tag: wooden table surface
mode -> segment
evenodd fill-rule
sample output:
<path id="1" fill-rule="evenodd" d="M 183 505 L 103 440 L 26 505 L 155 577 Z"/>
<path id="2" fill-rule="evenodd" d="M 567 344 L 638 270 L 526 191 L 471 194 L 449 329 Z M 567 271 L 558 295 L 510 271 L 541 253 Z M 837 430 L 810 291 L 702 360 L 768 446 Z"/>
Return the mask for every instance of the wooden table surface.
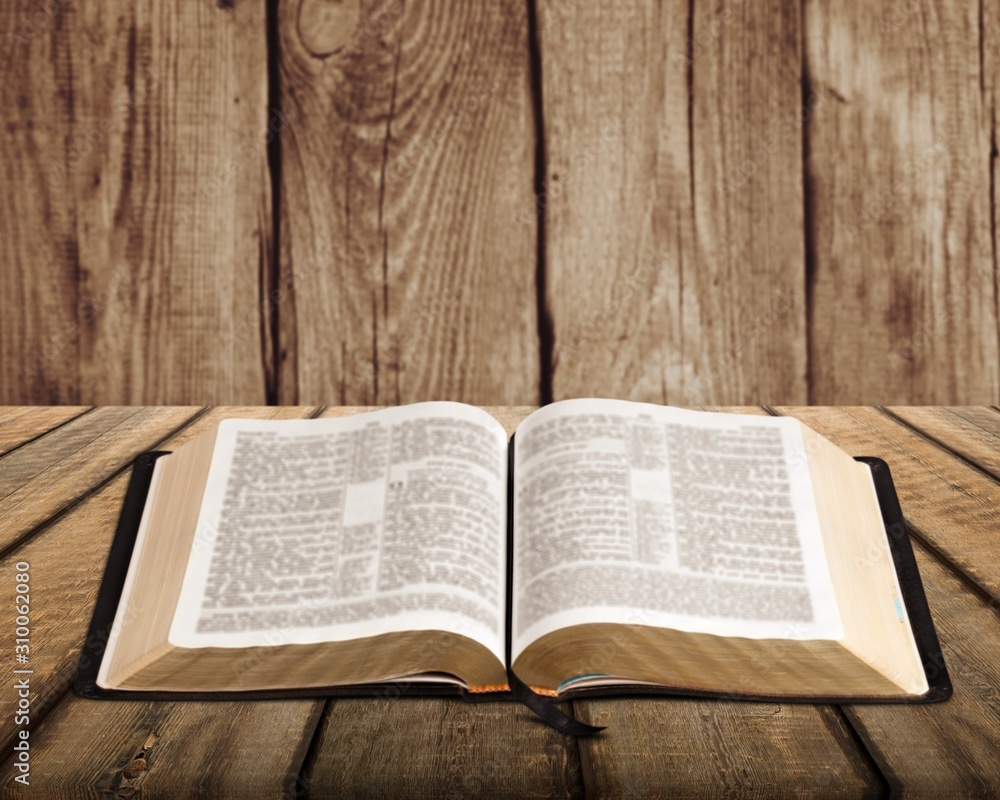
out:
<path id="1" fill-rule="evenodd" d="M 70 687 L 128 480 L 129 464 L 144 449 L 172 448 L 226 417 L 294 418 L 345 414 L 359 409 L 288 407 L 105 407 L 0 408 L 0 540 L 4 668 L 10 677 L 13 663 L 15 563 L 29 561 L 31 593 L 31 788 L 12 790 L 15 690 L 0 690 L 0 729 L 4 752 L 3 792 L 22 797 L 261 797 L 406 796 L 431 798 L 471 796 L 695 797 L 708 794 L 732 797 L 1000 797 L 1000 410 L 993 408 L 745 408 L 746 413 L 791 415 L 803 420 L 853 455 L 880 455 L 890 464 L 955 690 L 949 703 L 927 706 L 794 705 L 678 699 L 576 701 L 572 710 L 582 720 L 610 726 L 600 737 L 578 740 L 556 733 L 519 706 L 421 699 L 251 702 L 98 702 L 76 698 Z M 492 408 L 509 429 L 531 409 Z"/>

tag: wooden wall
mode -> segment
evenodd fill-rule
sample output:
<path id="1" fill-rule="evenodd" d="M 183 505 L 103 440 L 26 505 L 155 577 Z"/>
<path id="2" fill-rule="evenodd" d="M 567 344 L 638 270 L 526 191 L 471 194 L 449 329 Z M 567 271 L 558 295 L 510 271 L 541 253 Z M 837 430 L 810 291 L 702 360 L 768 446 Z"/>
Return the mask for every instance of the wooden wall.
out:
<path id="1" fill-rule="evenodd" d="M 499 0 L 483 3 L 436 0 L 192 0 L 188 2 L 9 0 L 0 5 L 0 99 L 5 110 L 0 173 L 0 403 L 131 404 L 378 404 L 440 399 L 522 405 L 574 396 L 601 395 L 679 404 L 968 404 L 1000 401 L 996 175 L 1000 58 L 1000 6 L 978 0 L 802 0 Z"/>

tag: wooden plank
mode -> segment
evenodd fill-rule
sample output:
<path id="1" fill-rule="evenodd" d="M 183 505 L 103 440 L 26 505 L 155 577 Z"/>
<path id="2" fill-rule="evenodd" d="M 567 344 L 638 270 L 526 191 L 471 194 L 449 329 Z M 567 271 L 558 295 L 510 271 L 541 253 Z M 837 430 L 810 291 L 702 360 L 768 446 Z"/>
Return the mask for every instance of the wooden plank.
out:
<path id="1" fill-rule="evenodd" d="M 511 703 L 466 704 L 450 700 L 406 698 L 371 701 L 338 701 L 328 704 L 306 776 L 310 797 L 419 797 L 423 798 L 479 796 L 500 797 L 573 797 L 582 794 L 579 754 L 574 740 L 539 722 L 530 711 Z M 484 407 L 502 423 L 509 435 L 533 407 Z M 341 409 L 327 409 L 322 416 L 339 414 Z"/>
<path id="2" fill-rule="evenodd" d="M 806 81 L 834 92 L 837 99 L 818 108 L 808 129 L 807 183 L 810 212 L 810 402 L 827 404 L 880 403 L 952 405 L 995 402 L 1000 392 L 995 255 L 991 241 L 991 164 L 991 113 L 980 82 L 996 83 L 982 74 L 984 54 L 994 50 L 981 40 L 980 13 L 992 5 L 931 0 L 887 6 L 860 1 L 836 3 L 809 0 L 805 4 Z"/>
<path id="3" fill-rule="evenodd" d="M 55 800 L 145 797 L 209 800 L 253 800 L 260 797 L 293 798 L 304 796 L 295 774 L 307 751 L 323 703 L 307 700 L 261 703 L 186 703 L 111 701 L 83 701 L 71 695 L 42 723 L 36 735 L 40 742 L 32 757 L 31 788 L 38 787 L 38 796 Z M 12 763 L 7 763 L 8 775 L 14 775 Z"/>
<path id="4" fill-rule="evenodd" d="M 1000 600 L 1000 572 L 989 567 L 1000 544 L 1000 483 L 961 461 L 880 411 L 869 408 L 778 408 L 777 412 L 798 418 L 852 455 L 878 456 L 888 462 L 906 520 L 920 536 L 991 596 Z"/>
<path id="5" fill-rule="evenodd" d="M 806 398 L 806 316 L 801 129 L 803 110 L 799 4 L 773 0 L 716 4 L 687 2 L 581 3 L 541 0 L 539 19 L 546 172 L 537 205 L 545 207 L 546 303 L 551 312 L 554 343 L 553 390 L 555 398 L 606 394 L 609 386 L 627 399 L 686 404 L 759 402 L 768 397 Z"/>
<path id="6" fill-rule="evenodd" d="M 520 704 L 504 703 L 468 704 L 453 700 L 395 698 L 371 700 L 340 700 L 330 703 L 314 747 L 315 758 L 306 779 L 310 798 L 406 797 L 410 798 L 471 797 L 514 798 L 582 797 L 579 755 L 574 740 L 551 729 Z"/>
<path id="7" fill-rule="evenodd" d="M 516 227 L 510 221 L 533 182 L 532 124 L 526 4 L 515 0 L 470 5 L 458 13 L 448 6 L 367 0 L 332 4 L 317 0 L 278 5 L 281 110 L 291 119 L 289 134 L 281 140 L 282 274 L 278 312 L 281 335 L 281 402 L 397 403 L 445 397 L 468 402 L 536 403 L 539 395 L 535 278 L 536 222 Z"/>
<path id="8" fill-rule="evenodd" d="M 54 515 L 71 506 L 105 480 L 124 468 L 140 453 L 151 449 L 198 413 L 200 409 L 191 407 L 165 408 L 104 407 L 72 421 L 0 460 L 0 517 L 5 521 L 0 534 L 0 548 L 6 548 Z"/>
<path id="9" fill-rule="evenodd" d="M 42 407 L 25 406 L 0 408 L 0 455 L 4 455 L 11 450 L 86 412 L 89 408 L 68 406 Z"/>
<path id="10" fill-rule="evenodd" d="M 35 29 L 18 47 L 2 48 L 5 80 L 0 90 L 5 106 L 20 109 L 6 124 L 12 141 L 0 156 L 5 189 L 0 220 L 0 339 L 5 367 L 0 373 L 0 402 L 71 402 L 116 403 L 265 402 L 265 370 L 270 370 L 269 335 L 262 335 L 260 299 L 271 269 L 271 210 L 266 148 L 270 125 L 281 124 L 268 114 L 265 0 L 156 6 L 119 0 L 95 5 L 20 0 L 3 5 L 0 30 Z"/>
<path id="11" fill-rule="evenodd" d="M 9 575 L 17 561 L 29 562 L 32 592 L 37 599 L 32 620 L 32 699 L 32 789 L 46 797 L 99 797 L 122 784 L 122 772 L 151 735 L 157 738 L 146 754 L 147 770 L 141 775 L 141 786 L 157 797 L 232 797 L 273 796 L 293 788 L 323 701 L 194 703 L 85 701 L 69 692 L 128 480 L 124 473 L 0 563 Z M 310 408 L 213 408 L 164 444 L 165 449 L 173 448 L 227 417 L 296 418 L 308 416 Z M 14 695 L 0 697 L 0 737 L 8 753 L 14 731 Z M 10 631 L 13 623 L 13 604 L 0 615 Z M 13 666 L 13 652 L 7 652 L 1 661 L 8 674 Z M 10 762 L 4 774 L 13 774 Z M 46 715 L 58 701 L 56 711 Z"/>
<path id="12" fill-rule="evenodd" d="M 28 483 L 40 473 L 52 468 L 63 458 L 85 447 L 109 431 L 137 414 L 139 409 L 131 407 L 107 407 L 97 409 L 91 414 L 75 420 L 46 436 L 37 439 L 0 461 L 0 500 L 17 489 Z"/>
<path id="13" fill-rule="evenodd" d="M 647 698 L 643 700 L 614 700 L 573 704 L 586 709 L 579 717 L 588 722 L 613 726 L 613 732 L 580 742 L 588 796 L 696 798 L 713 796 L 778 798 L 879 797 L 880 778 L 854 740 L 849 727 L 832 706 L 786 705 L 727 701 L 669 700 Z"/>
<path id="14" fill-rule="evenodd" d="M 947 798 L 996 797 L 1000 783 L 1000 708 L 1000 663 L 996 656 L 1000 649 L 1000 605 L 995 601 L 988 603 L 970 591 L 967 585 L 918 544 L 915 548 L 919 568 L 954 689 L 953 698 L 941 705 L 861 705 L 845 707 L 845 712 L 893 788 L 893 796 L 906 800 Z M 981 564 L 996 578 L 1000 573 L 1000 559 L 995 555 Z M 976 520 L 958 515 L 952 519 L 953 529 L 977 525 Z M 940 493 L 944 485 L 929 479 L 924 485 L 928 492 Z"/>
<path id="15" fill-rule="evenodd" d="M 648 698 L 573 701 L 578 718 L 591 724 L 611 726 L 604 735 L 580 740 L 581 759 L 588 797 L 649 797 L 693 798 L 709 796 L 797 797 L 876 797 L 882 781 L 865 753 L 856 743 L 849 727 L 833 706 L 746 702 L 733 699 L 712 700 Z M 767 413 L 759 407 L 713 407 L 706 409 L 761 415 Z"/>
<path id="16" fill-rule="evenodd" d="M 990 407 L 958 407 L 946 408 L 905 406 L 888 408 L 892 414 L 949 449 L 981 467 L 1000 480 L 1000 412 Z"/>
<path id="17" fill-rule="evenodd" d="M 13 112 L 4 116 L 5 145 L 0 154 L 0 178 L 4 187 L 0 199 L 0 307 L 0 403 L 71 404 L 79 403 L 78 358 L 75 333 L 78 296 L 75 274 L 76 233 L 72 198 L 52 178 L 52 166 L 63 160 L 73 112 L 71 95 L 66 91 L 71 67 L 67 29 L 68 8 L 62 3 L 39 5 L 33 0 L 13 0 L 0 5 L 0 75 L 0 104 Z"/>

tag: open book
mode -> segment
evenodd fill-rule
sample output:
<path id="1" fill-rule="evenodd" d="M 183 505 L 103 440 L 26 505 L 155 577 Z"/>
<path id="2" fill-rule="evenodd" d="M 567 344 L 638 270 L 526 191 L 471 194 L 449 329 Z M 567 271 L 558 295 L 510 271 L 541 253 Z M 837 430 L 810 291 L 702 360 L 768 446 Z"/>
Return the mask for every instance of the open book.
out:
<path id="1" fill-rule="evenodd" d="M 170 453 L 150 456 L 145 482 L 134 474 L 91 631 L 101 648 L 83 656 L 77 690 L 86 696 L 246 693 L 379 693 L 390 685 L 416 692 L 499 698 L 509 689 L 509 670 L 536 692 L 558 699 L 583 695 L 672 692 L 749 697 L 915 701 L 945 699 L 949 685 L 891 483 L 878 492 L 872 471 L 884 463 L 857 461 L 795 419 L 703 412 L 613 400 L 570 400 L 543 407 L 521 421 L 512 440 L 496 418 L 476 407 L 448 402 L 423 403 L 337 418 L 287 421 L 227 420 Z M 934 674 L 921 663 L 934 656 Z"/>

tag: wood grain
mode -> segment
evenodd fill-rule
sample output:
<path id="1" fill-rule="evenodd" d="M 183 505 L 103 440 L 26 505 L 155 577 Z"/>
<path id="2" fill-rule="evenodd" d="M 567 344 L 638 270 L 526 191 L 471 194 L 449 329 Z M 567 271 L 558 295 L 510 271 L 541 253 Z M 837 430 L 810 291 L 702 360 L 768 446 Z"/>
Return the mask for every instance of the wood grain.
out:
<path id="1" fill-rule="evenodd" d="M 958 407 L 946 408 L 905 406 L 888 408 L 889 412 L 948 449 L 976 464 L 1000 480 L 1000 411 L 987 407 Z"/>
<path id="2" fill-rule="evenodd" d="M 881 779 L 853 737 L 850 728 L 833 706 L 786 705 L 723 701 L 649 699 L 588 702 L 579 718 L 592 724 L 612 725 L 614 732 L 580 742 L 587 796 L 606 798 L 681 798 L 726 797 L 779 798 L 880 797 Z"/>
<path id="3" fill-rule="evenodd" d="M 398 698 L 390 699 L 332 701 L 320 729 L 311 770 L 305 774 L 310 798 L 356 798 L 409 797 L 414 798 L 471 797 L 514 798 L 581 797 L 583 787 L 577 748 L 573 738 L 559 733 L 539 720 L 532 712 L 516 703 L 467 704 L 454 700 Z"/>
<path id="4" fill-rule="evenodd" d="M 32 760 L 39 767 L 32 775 L 31 787 L 46 797 L 95 797 L 120 785 L 122 771 L 152 733 L 158 737 L 155 747 L 145 756 L 149 766 L 142 778 L 142 788 L 162 797 L 231 797 L 270 796 L 293 788 L 323 701 L 194 703 L 86 701 L 69 692 L 128 480 L 124 473 L 2 561 L 8 573 L 19 559 L 31 563 L 31 588 L 37 598 L 32 619 L 32 639 L 39 644 L 31 653 L 32 685 L 38 687 L 32 701 Z M 225 418 L 300 418 L 310 415 L 310 408 L 214 408 L 163 444 L 164 449 L 175 447 Z M 9 744 L 14 731 L 13 694 L 0 698 L 0 739 Z M 8 630 L 13 630 L 13 605 L 0 611 Z M 9 670 L 13 661 L 12 648 L 6 648 L 2 663 Z M 78 754 L 86 745 L 86 759 Z"/>
<path id="5" fill-rule="evenodd" d="M 82 497 L 113 475 L 126 468 L 139 453 L 151 449 L 198 413 L 200 409 L 189 407 L 147 408 L 125 407 L 103 407 L 72 421 L 0 459 L 0 516 L 4 523 L 0 532 L 0 549 L 6 548 L 61 511 L 71 507 Z"/>
<path id="6" fill-rule="evenodd" d="M 607 734 L 580 740 L 580 755 L 588 796 L 608 798 L 736 796 L 769 797 L 877 797 L 881 778 L 853 737 L 850 728 L 832 706 L 746 702 L 736 699 L 705 700 L 689 699 L 618 698 L 605 700 L 579 700 L 572 702 L 579 719 L 591 724 L 609 726 Z M 764 415 L 762 407 L 705 407 L 705 410 Z"/>
<path id="7" fill-rule="evenodd" d="M 995 402 L 1000 388 L 995 244 L 991 226 L 992 166 L 995 162 L 995 121 L 986 85 L 993 91 L 997 75 L 983 75 L 985 54 L 995 49 L 981 39 L 981 10 L 991 5 L 933 0 L 888 5 L 860 2 L 832 3 L 810 0 L 805 3 L 806 81 L 833 93 L 837 100 L 818 108 L 808 129 L 807 183 L 810 206 L 810 403 L 966 404 Z"/>
<path id="8" fill-rule="evenodd" d="M 907 524 L 925 541 L 994 598 L 1000 600 L 1000 572 L 990 567 L 1000 543 L 1000 482 L 951 456 L 948 452 L 876 409 L 864 408 L 778 408 L 778 412 L 796 417 L 854 456 L 864 455 L 882 457 L 889 465 Z"/>
<path id="9" fill-rule="evenodd" d="M 395 403 L 444 398 L 469 402 L 534 403 L 539 395 L 535 278 L 535 223 L 516 228 L 509 223 L 517 202 L 532 190 L 532 114 L 528 70 L 526 5 L 513 0 L 484 4 L 353 2 L 334 6 L 318 0 L 284 1 L 278 9 L 281 110 L 291 119 L 289 133 L 281 139 L 282 273 L 277 307 L 281 340 L 280 402 Z"/>
<path id="10" fill-rule="evenodd" d="M 0 156 L 0 403 L 395 403 L 444 397 L 482 404 L 597 395 L 676 403 L 995 403 L 1000 401 L 1000 189 L 997 185 L 1000 12 L 992 3 L 916 0 L 889 4 L 647 0 L 627 7 L 613 0 L 410 4 L 400 0 L 223 0 L 162 8 L 120 0 L 86 7 L 60 0 L 10 0 L 0 11 L 0 61 L 7 144 Z"/>
<path id="11" fill-rule="evenodd" d="M 611 394 L 631 399 L 685 404 L 760 402 L 770 397 L 806 398 L 805 308 L 799 5 L 771 0 L 760 3 L 575 3 L 541 0 L 539 10 L 542 91 L 547 164 L 544 190 L 537 202 L 545 211 L 546 295 L 554 341 L 553 391 L 556 398 Z M 780 207 L 781 215 L 759 212 Z"/>
<path id="12" fill-rule="evenodd" d="M 78 356 L 75 337 L 78 299 L 75 266 L 77 247 L 72 198 L 53 180 L 52 165 L 62 163 L 73 112 L 71 97 L 66 88 L 71 68 L 68 11 L 62 4 L 49 4 L 42 13 L 34 0 L 13 0 L 0 6 L 0 71 L 6 78 L 0 82 L 0 103 L 12 112 L 4 120 L 5 146 L 0 153 L 0 174 L 3 184 L 0 205 L 0 403 L 74 404 L 79 402 Z"/>
<path id="13" fill-rule="evenodd" d="M 38 749 L 33 752 L 33 763 L 40 765 L 31 771 L 31 785 L 39 796 L 56 800 L 103 799 L 130 796 L 166 798 L 196 798 L 200 800 L 247 800 L 264 797 L 299 797 L 297 767 L 305 757 L 321 704 L 307 700 L 272 703 L 180 703 L 124 701 L 109 703 L 81 700 L 71 695 L 37 728 Z M 14 768 L 7 762 L 8 775 Z"/>
<path id="14" fill-rule="evenodd" d="M 121 403 L 264 402 L 269 340 L 261 335 L 260 298 L 270 270 L 271 212 L 266 150 L 268 131 L 265 0 L 168 6 L 111 2 L 83 7 L 73 3 L 18 0 L 0 10 L 0 31 L 35 31 L 15 47 L 0 48 L 6 78 L 0 91 L 5 107 L 19 109 L 6 123 L 11 143 L 0 156 L 4 187 L 0 225 L 0 336 L 4 368 L 0 372 L 0 401 Z"/>
<path id="15" fill-rule="evenodd" d="M 0 456 L 21 445 L 86 412 L 89 408 L 68 406 L 56 407 L 0 407 Z"/>

